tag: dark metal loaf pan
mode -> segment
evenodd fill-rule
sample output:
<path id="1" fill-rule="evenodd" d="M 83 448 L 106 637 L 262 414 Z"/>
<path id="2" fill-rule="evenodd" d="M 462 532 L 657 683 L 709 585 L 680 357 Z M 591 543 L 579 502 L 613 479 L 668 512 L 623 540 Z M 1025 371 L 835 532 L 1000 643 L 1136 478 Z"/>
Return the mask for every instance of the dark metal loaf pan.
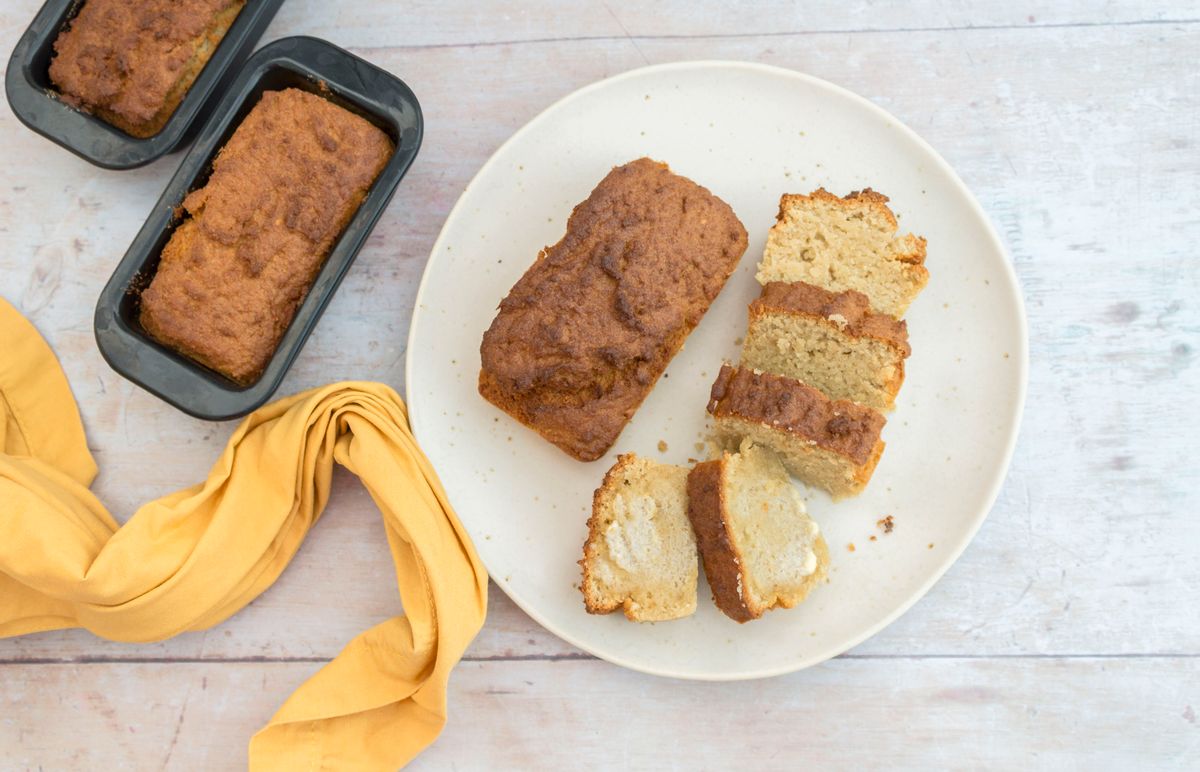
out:
<path id="1" fill-rule="evenodd" d="M 190 415 L 212 421 L 239 417 L 262 405 L 276 390 L 417 154 L 422 139 L 423 123 L 419 105 L 412 91 L 397 77 L 327 42 L 309 37 L 290 37 L 268 44 L 249 60 L 213 112 L 147 220 L 99 297 L 95 315 L 95 335 L 102 355 L 118 373 Z M 162 250 L 179 222 L 179 208 L 186 194 L 206 184 L 215 157 L 264 91 L 295 88 L 311 91 L 365 118 L 387 132 L 397 149 L 336 243 L 259 380 L 245 387 L 153 340 L 139 325 L 140 293 L 153 278 Z"/>
<path id="2" fill-rule="evenodd" d="M 98 118 L 64 103 L 48 77 L 54 42 L 59 33 L 75 16 L 86 0 L 48 0 L 20 39 L 9 61 L 5 85 L 8 102 L 18 119 L 34 131 L 100 167 L 121 170 L 139 167 L 179 148 L 188 141 L 195 128 L 252 50 L 284 0 L 248 0 L 205 66 L 161 131 L 152 137 L 136 138 Z"/>

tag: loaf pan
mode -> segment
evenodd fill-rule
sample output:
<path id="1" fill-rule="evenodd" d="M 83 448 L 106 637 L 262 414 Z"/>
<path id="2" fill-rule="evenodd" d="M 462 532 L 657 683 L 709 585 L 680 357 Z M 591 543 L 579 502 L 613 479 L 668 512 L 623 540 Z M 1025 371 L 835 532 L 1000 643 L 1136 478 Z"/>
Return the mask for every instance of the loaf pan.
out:
<path id="1" fill-rule="evenodd" d="M 262 405 L 277 388 L 417 154 L 422 138 L 423 120 L 416 96 L 399 78 L 327 42 L 309 37 L 290 37 L 271 43 L 252 56 L 211 114 L 151 214 L 99 297 L 94 320 L 96 340 L 103 357 L 118 373 L 190 415 L 207 420 L 224 420 L 241 416 Z M 153 278 L 162 250 L 180 220 L 180 207 L 186 194 L 206 184 L 214 158 L 265 91 L 297 87 L 319 95 L 371 121 L 389 135 L 397 148 L 336 243 L 259 380 L 243 386 L 153 340 L 139 325 L 140 294 Z"/>
<path id="2" fill-rule="evenodd" d="M 20 39 L 9 61 L 5 82 L 6 94 L 11 108 L 20 121 L 36 132 L 101 168 L 121 170 L 139 167 L 177 149 L 187 142 L 206 112 L 253 49 L 283 0 L 248 0 L 206 65 L 161 131 L 152 137 L 138 138 L 62 101 L 49 77 L 49 67 L 57 35 L 75 16 L 86 0 L 48 0 Z"/>

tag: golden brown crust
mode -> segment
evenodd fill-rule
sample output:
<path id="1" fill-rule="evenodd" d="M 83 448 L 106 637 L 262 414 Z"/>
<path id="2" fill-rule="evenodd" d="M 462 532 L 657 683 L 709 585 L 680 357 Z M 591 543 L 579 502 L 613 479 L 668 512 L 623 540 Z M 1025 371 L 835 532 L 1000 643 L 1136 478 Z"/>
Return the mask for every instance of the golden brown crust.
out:
<path id="1" fill-rule="evenodd" d="M 906 322 L 885 314 L 874 312 L 866 295 L 854 290 L 835 292 L 804 282 L 769 282 L 763 287 L 759 298 L 753 301 L 749 308 L 751 323 L 758 316 L 771 312 L 801 315 L 819 319 L 838 328 L 845 334 L 860 338 L 866 337 L 881 341 L 895 349 L 905 358 L 911 354 Z"/>
<path id="2" fill-rule="evenodd" d="M 743 572 L 743 559 L 737 547 L 730 538 L 731 524 L 727 521 L 723 481 L 726 464 L 725 458 L 697 464 L 689 474 L 687 482 L 688 498 L 688 516 L 695 534 L 698 548 L 715 603 L 721 611 L 740 624 L 761 617 L 764 611 L 751 609 L 745 598 L 748 582 Z"/>
<path id="3" fill-rule="evenodd" d="M 395 149 L 387 135 L 370 122 L 312 93 L 290 89 L 265 92 L 215 159 L 208 184 L 188 195 L 182 205 L 190 217 L 178 226 L 164 249 L 156 274 L 141 298 L 140 324 L 156 339 L 238 382 L 250 383 L 262 373 L 331 249 Z"/>
<path id="4" fill-rule="evenodd" d="M 160 131 L 241 10 L 246 0 L 86 0 L 76 17 L 56 38 L 49 72 L 51 80 L 60 90 L 64 101 L 88 111 L 132 135 L 145 138 Z"/>
<path id="5" fill-rule="evenodd" d="M 890 200 L 887 196 L 868 188 L 858 191 L 852 191 L 842 198 L 821 187 L 808 194 L 785 194 L 781 195 L 777 218 L 777 222 L 785 219 L 788 210 L 794 206 L 802 206 L 805 202 L 817 200 L 834 204 L 846 209 L 854 209 L 861 203 L 865 203 L 875 210 L 888 221 L 894 229 L 898 227 L 898 223 L 893 213 L 887 205 Z"/>
<path id="6" fill-rule="evenodd" d="M 729 417 L 760 423 L 774 429 L 791 433 L 811 442 L 817 447 L 841 455 L 857 465 L 870 466 L 865 476 L 868 480 L 883 446 L 879 435 L 887 420 L 877 411 L 847 400 L 832 401 L 818 390 L 794 379 L 767 373 L 760 373 L 724 364 L 711 390 L 708 412 L 718 418 Z"/>
<path id="7" fill-rule="evenodd" d="M 613 169 L 572 213 L 563 240 L 543 251 L 502 302 L 498 314 L 482 340 L 479 391 L 487 399 L 575 458 L 584 461 L 596 460 L 608 450 L 725 283 L 747 246 L 746 231 L 730 207 L 702 186 L 670 172 L 666 165 L 643 158 Z"/>

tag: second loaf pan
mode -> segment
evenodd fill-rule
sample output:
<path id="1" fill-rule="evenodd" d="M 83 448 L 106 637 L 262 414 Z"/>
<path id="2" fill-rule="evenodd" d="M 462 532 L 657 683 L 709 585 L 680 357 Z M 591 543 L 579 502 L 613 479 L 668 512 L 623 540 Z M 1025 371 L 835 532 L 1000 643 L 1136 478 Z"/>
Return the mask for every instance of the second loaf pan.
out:
<path id="1" fill-rule="evenodd" d="M 248 62 L 216 108 L 100 296 L 94 318 L 96 340 L 103 357 L 118 373 L 192 416 L 210 420 L 224 420 L 245 415 L 266 402 L 279 385 L 418 152 L 424 130 L 421 111 L 415 95 L 399 78 L 325 41 L 305 36 L 280 39 L 257 52 Z M 266 368 L 256 382 L 244 387 L 152 339 L 139 325 L 140 294 L 153 277 L 163 248 L 180 221 L 178 211 L 186 194 L 206 184 L 214 158 L 265 91 L 295 88 L 313 92 L 371 121 L 390 137 L 397 148 L 335 244 Z"/>

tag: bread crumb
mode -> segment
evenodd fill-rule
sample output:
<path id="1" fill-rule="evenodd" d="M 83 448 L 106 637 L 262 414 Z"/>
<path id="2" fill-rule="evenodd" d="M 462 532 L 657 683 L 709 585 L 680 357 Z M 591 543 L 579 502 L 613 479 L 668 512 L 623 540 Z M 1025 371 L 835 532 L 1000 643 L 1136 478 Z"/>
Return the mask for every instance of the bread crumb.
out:
<path id="1" fill-rule="evenodd" d="M 877 541 L 877 537 L 875 535 L 871 535 L 869 538 L 869 540 L 873 542 L 876 541 Z"/>
<path id="2" fill-rule="evenodd" d="M 743 338 L 739 337 L 739 338 L 735 339 L 734 344 L 736 346 L 741 346 L 743 343 Z"/>
<path id="3" fill-rule="evenodd" d="M 657 449 L 658 447 L 659 452 L 664 453 L 668 450 L 668 444 L 663 440 L 659 440 L 657 444 Z"/>
<path id="4" fill-rule="evenodd" d="M 694 464 L 699 463 L 697 459 L 689 457 L 686 461 L 690 464 Z"/>
<path id="5" fill-rule="evenodd" d="M 856 548 L 854 543 L 849 543 L 847 546 L 847 550 L 850 552 L 855 552 Z"/>
<path id="6" fill-rule="evenodd" d="M 929 543 L 928 545 L 928 549 L 933 549 L 934 547 L 934 543 Z"/>
<path id="7" fill-rule="evenodd" d="M 886 517 L 877 521 L 877 526 L 885 533 L 891 533 L 894 529 L 894 520 L 892 515 L 887 515 Z"/>

